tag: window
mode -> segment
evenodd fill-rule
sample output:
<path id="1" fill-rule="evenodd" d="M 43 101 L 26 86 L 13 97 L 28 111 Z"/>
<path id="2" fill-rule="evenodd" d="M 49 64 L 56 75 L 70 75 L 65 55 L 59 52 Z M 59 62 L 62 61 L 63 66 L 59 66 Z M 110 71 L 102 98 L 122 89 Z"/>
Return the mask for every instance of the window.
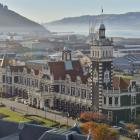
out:
<path id="1" fill-rule="evenodd" d="M 108 52 L 106 50 L 106 58 L 108 56 Z"/>
<path id="2" fill-rule="evenodd" d="M 104 97 L 104 104 L 106 104 L 106 97 Z"/>
<path id="3" fill-rule="evenodd" d="M 110 57 L 112 57 L 112 51 L 110 51 Z"/>
<path id="4" fill-rule="evenodd" d="M 115 97 L 115 105 L 118 105 L 118 97 Z"/>
<path id="5" fill-rule="evenodd" d="M 99 56 L 99 50 L 98 52 L 98 58 Z"/>
<path id="6" fill-rule="evenodd" d="M 87 94 L 87 99 L 90 100 L 91 98 L 91 94 L 89 90 Z"/>
<path id="7" fill-rule="evenodd" d="M 113 114 L 113 112 L 112 111 L 108 111 L 108 119 L 111 120 L 112 120 Z"/>
<path id="8" fill-rule="evenodd" d="M 103 52 L 103 58 L 104 56 L 104 50 Z"/>
<path id="9" fill-rule="evenodd" d="M 12 77 L 6 77 L 6 83 L 11 84 L 12 84 Z"/>
<path id="10" fill-rule="evenodd" d="M 24 85 L 26 85 L 26 78 L 24 78 Z"/>
<path id="11" fill-rule="evenodd" d="M 77 89 L 77 93 L 76 96 L 79 97 L 80 95 L 80 89 Z"/>
<path id="12" fill-rule="evenodd" d="M 70 95 L 70 89 L 71 88 L 67 87 L 67 95 Z"/>
<path id="13" fill-rule="evenodd" d="M 35 79 L 35 87 L 38 87 L 38 81 L 39 80 Z"/>
<path id="14" fill-rule="evenodd" d="M 84 99 L 86 98 L 86 90 L 82 89 L 82 93 L 81 98 Z"/>
<path id="15" fill-rule="evenodd" d="M 18 83 L 18 76 L 15 76 L 14 79 L 14 83 Z"/>
<path id="16" fill-rule="evenodd" d="M 62 85 L 61 88 L 61 93 L 64 94 L 65 94 L 65 86 Z"/>
<path id="17" fill-rule="evenodd" d="M 3 77 L 3 83 L 5 83 L 5 79 L 6 79 L 4 74 Z"/>
<path id="18" fill-rule="evenodd" d="M 75 96 L 75 88 L 73 87 L 71 87 L 71 96 Z"/>
<path id="19" fill-rule="evenodd" d="M 112 105 L 112 97 L 109 97 L 109 105 Z"/>
<path id="20" fill-rule="evenodd" d="M 44 89 L 44 84 L 42 83 L 40 83 L 40 90 L 43 91 Z"/>
<path id="21" fill-rule="evenodd" d="M 131 104 L 134 105 L 136 104 L 136 96 L 131 96 Z"/>
<path id="22" fill-rule="evenodd" d="M 49 86 L 45 85 L 45 91 L 48 92 L 48 87 Z"/>
<path id="23" fill-rule="evenodd" d="M 30 78 L 27 78 L 27 86 L 30 86 Z"/>
<path id="24" fill-rule="evenodd" d="M 34 88 L 34 80 L 32 80 L 32 85 Z"/>

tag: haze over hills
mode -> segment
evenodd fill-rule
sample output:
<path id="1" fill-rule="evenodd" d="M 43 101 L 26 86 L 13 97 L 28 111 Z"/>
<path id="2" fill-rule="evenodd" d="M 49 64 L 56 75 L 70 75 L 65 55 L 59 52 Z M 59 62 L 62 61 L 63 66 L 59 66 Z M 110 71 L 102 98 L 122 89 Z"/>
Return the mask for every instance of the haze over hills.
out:
<path id="1" fill-rule="evenodd" d="M 83 30 L 80 32 L 84 32 L 87 31 L 88 33 L 89 23 L 90 22 L 92 21 L 95 26 L 96 23 L 96 27 L 100 22 L 101 24 L 101 19 L 104 22 L 108 30 L 114 30 L 118 31 L 119 30 L 123 31 L 134 30 L 137 32 L 140 32 L 140 12 L 128 12 L 130 13 L 120 14 L 104 14 L 103 16 L 99 15 L 86 15 L 78 17 L 70 17 L 64 18 L 60 20 L 59 20 L 44 24 L 50 30 L 54 31 L 53 29 L 60 27 L 61 29 L 65 28 L 64 29 L 66 32 L 68 28 L 70 29 L 70 25 L 72 29 L 67 31 L 74 31 L 79 29 Z M 139 34 L 140 36 L 140 33 Z"/>
<path id="2" fill-rule="evenodd" d="M 133 26 L 138 26 L 133 28 L 135 28 L 139 27 L 140 30 L 140 12 L 128 12 L 130 13 L 120 14 L 108 14 L 100 15 L 96 15 L 90 16 L 92 15 L 86 15 L 78 17 L 70 17 L 64 18 L 60 20 L 54 21 L 46 24 L 55 25 L 62 25 L 66 24 L 64 25 L 77 24 L 89 24 L 90 21 L 93 21 L 93 23 L 98 22 L 98 23 L 101 22 L 101 18 L 104 22 L 104 23 L 112 25 L 110 24 L 112 24 L 116 26 L 120 26 L 120 27 L 124 26 L 124 27 L 128 26 L 132 27 Z"/>
<path id="3" fill-rule="evenodd" d="M 9 10 L 7 6 L 2 6 L 4 5 L 0 4 L 0 32 L 41 32 L 48 33 L 50 32 L 41 25 L 22 16 L 15 12 L 11 10 Z"/>

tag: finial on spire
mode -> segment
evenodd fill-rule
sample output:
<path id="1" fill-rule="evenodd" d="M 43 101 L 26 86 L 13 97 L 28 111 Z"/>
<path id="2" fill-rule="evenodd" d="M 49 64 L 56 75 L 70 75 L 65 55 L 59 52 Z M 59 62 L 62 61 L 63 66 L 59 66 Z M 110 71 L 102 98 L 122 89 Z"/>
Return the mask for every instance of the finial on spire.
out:
<path id="1" fill-rule="evenodd" d="M 103 23 L 103 17 L 104 11 L 103 7 L 101 7 L 101 23 Z"/>
<path id="2" fill-rule="evenodd" d="M 101 11 L 103 15 L 104 11 L 102 6 L 101 9 L 103 11 Z"/>

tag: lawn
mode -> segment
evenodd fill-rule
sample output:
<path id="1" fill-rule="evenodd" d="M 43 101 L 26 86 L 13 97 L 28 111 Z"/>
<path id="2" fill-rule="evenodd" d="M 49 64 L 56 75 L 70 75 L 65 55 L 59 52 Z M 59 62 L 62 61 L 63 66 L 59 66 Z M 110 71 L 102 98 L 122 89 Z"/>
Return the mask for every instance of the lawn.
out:
<path id="1" fill-rule="evenodd" d="M 120 136 L 120 140 L 132 140 L 132 139 L 122 136 Z"/>
<path id="2" fill-rule="evenodd" d="M 12 121 L 19 122 L 26 122 L 31 121 L 31 120 L 24 117 L 23 116 L 22 114 L 15 112 L 14 112 L 7 108 L 3 107 L 1 107 L 0 110 L 0 114 L 3 114 L 9 116 L 3 119 L 4 120 Z"/>
<path id="3" fill-rule="evenodd" d="M 0 114 L 2 114 L 7 116 L 9 116 L 2 119 L 5 120 L 17 122 L 26 122 L 33 121 L 33 120 L 37 122 L 41 125 L 45 125 L 49 127 L 53 126 L 51 125 L 56 125 L 57 123 L 51 120 L 47 119 L 37 116 L 31 116 L 33 115 L 25 116 L 24 118 L 24 115 L 20 113 L 16 112 L 13 111 L 5 107 L 0 107 Z"/>
<path id="4" fill-rule="evenodd" d="M 35 116 L 28 116 L 30 117 L 26 117 L 32 120 L 35 120 L 43 123 L 41 124 L 44 125 L 51 126 L 56 124 L 57 123 L 51 120 L 46 119 L 41 117 Z"/>

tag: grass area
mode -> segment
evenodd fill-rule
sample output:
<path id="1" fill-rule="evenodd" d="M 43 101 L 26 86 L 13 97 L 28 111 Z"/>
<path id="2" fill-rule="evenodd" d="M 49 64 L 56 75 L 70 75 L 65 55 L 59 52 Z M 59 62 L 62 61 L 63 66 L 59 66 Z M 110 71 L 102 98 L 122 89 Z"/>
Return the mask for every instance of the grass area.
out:
<path id="1" fill-rule="evenodd" d="M 122 75 L 116 74 L 115 76 L 121 77 L 125 79 L 132 79 L 133 77 L 129 75 Z"/>
<path id="2" fill-rule="evenodd" d="M 2 119 L 4 120 L 18 122 L 24 122 L 35 121 L 39 124 L 41 125 L 45 125 L 49 127 L 53 126 L 51 125 L 56 125 L 57 123 L 51 120 L 43 118 L 38 116 L 33 116 L 35 115 L 31 116 L 33 115 L 25 116 L 24 118 L 24 115 L 20 113 L 16 112 L 13 111 L 5 107 L 0 107 L 0 114 L 2 114 L 7 116 L 9 116 Z"/>
<path id="3" fill-rule="evenodd" d="M 14 112 L 7 108 L 3 107 L 0 108 L 0 113 L 8 116 L 9 117 L 4 118 L 3 120 L 13 121 L 17 122 L 21 122 L 22 121 L 23 122 L 27 122 L 32 120 L 25 118 L 22 114 L 15 112 Z"/>
<path id="4" fill-rule="evenodd" d="M 28 118 L 32 120 L 37 120 L 35 121 L 41 122 L 42 126 L 43 125 L 51 126 L 56 124 L 57 123 L 51 120 L 40 117 L 36 116 L 29 116 Z"/>
<path id="5" fill-rule="evenodd" d="M 122 136 L 120 136 L 120 140 L 132 140 L 132 139 Z"/>

